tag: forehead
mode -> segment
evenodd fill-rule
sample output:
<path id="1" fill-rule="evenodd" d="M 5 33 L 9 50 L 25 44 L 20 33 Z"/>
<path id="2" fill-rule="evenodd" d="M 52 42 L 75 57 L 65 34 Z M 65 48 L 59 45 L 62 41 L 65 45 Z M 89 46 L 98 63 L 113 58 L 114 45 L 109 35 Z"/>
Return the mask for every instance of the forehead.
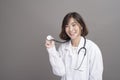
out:
<path id="1" fill-rule="evenodd" d="M 68 22 L 68 24 L 78 23 L 76 19 L 72 18 L 70 18 Z"/>

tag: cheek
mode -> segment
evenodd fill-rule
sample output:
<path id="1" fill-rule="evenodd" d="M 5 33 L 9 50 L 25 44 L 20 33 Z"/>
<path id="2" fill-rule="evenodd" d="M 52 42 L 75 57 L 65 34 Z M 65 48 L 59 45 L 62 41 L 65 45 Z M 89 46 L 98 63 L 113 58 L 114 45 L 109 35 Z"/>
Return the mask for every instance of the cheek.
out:
<path id="1" fill-rule="evenodd" d="M 80 28 L 76 28 L 77 33 L 81 34 L 81 29 Z"/>
<path id="2" fill-rule="evenodd" d="M 65 28 L 65 32 L 68 33 L 68 28 Z"/>

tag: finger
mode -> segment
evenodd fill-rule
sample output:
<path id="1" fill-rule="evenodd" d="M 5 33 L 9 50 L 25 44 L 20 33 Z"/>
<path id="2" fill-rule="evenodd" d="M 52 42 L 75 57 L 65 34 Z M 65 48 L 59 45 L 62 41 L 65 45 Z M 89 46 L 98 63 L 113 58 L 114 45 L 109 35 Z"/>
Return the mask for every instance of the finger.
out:
<path id="1" fill-rule="evenodd" d="M 50 43 L 47 39 L 45 42 L 45 46 L 48 47 Z"/>
<path id="2" fill-rule="evenodd" d="M 54 47 L 55 45 L 54 41 L 50 40 L 46 40 L 45 46 L 48 48 Z"/>
<path id="3" fill-rule="evenodd" d="M 45 46 L 48 48 L 52 47 L 52 41 L 48 40 L 46 40 Z"/>

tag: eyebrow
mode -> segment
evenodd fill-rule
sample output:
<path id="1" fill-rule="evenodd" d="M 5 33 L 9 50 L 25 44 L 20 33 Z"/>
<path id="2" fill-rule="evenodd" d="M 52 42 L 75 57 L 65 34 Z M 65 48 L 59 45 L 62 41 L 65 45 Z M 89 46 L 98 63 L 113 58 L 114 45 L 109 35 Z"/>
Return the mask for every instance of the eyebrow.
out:
<path id="1" fill-rule="evenodd" d="M 72 24 L 76 23 L 77 25 L 77 22 L 75 21 L 70 24 Z M 64 26 L 70 26 L 68 24 Z"/>

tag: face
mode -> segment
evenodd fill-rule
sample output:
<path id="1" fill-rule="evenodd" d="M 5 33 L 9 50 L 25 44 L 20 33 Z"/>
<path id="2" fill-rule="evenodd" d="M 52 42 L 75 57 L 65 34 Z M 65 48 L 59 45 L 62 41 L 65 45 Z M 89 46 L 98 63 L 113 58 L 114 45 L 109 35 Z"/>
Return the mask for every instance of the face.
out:
<path id="1" fill-rule="evenodd" d="M 82 28 L 80 24 L 73 18 L 69 18 L 71 19 L 69 20 L 68 25 L 67 24 L 65 30 L 67 34 L 71 39 L 72 40 L 79 38 L 81 34 L 81 28 Z"/>

